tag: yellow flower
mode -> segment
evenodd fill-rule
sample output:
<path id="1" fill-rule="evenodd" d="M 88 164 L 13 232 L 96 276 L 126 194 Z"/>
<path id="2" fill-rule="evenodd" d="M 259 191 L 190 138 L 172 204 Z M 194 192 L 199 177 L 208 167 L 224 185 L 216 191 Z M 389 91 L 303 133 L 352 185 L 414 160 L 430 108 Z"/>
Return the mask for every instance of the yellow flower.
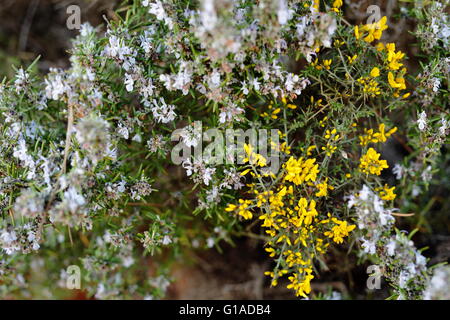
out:
<path id="1" fill-rule="evenodd" d="M 310 100 L 311 102 L 311 106 L 315 106 L 313 107 L 319 108 L 323 106 L 322 103 L 323 100 L 321 99 L 315 100 L 314 96 L 311 96 Z"/>
<path id="2" fill-rule="evenodd" d="M 357 55 L 356 54 L 352 56 L 353 57 L 347 56 L 347 57 L 349 64 L 355 63 L 353 62 L 357 59 Z"/>
<path id="3" fill-rule="evenodd" d="M 378 40 L 382 37 L 382 32 L 388 28 L 387 23 L 386 25 L 387 19 L 386 15 L 377 22 L 363 26 L 363 30 L 368 32 L 367 36 L 363 40 L 369 43 L 373 42 L 374 40 Z"/>
<path id="4" fill-rule="evenodd" d="M 360 35 L 359 28 L 357 25 L 354 27 L 354 31 L 355 37 L 356 39 L 360 39 Z"/>
<path id="5" fill-rule="evenodd" d="M 293 104 L 287 104 L 286 107 L 293 110 L 297 108 L 297 106 Z"/>
<path id="6" fill-rule="evenodd" d="M 404 64 L 400 62 L 404 57 L 405 55 L 403 52 L 399 51 L 395 52 L 395 43 L 387 43 L 386 45 L 388 66 L 390 70 L 398 70 Z"/>
<path id="7" fill-rule="evenodd" d="M 267 160 L 261 155 L 254 152 L 253 153 L 253 148 L 248 144 L 244 144 L 244 150 L 247 155 L 248 156 L 243 159 L 243 163 L 247 163 L 247 162 L 253 165 L 257 165 L 261 167 L 263 167 L 267 165 Z"/>
<path id="8" fill-rule="evenodd" d="M 385 48 L 388 52 L 388 57 L 390 52 L 392 55 L 393 51 L 394 53 L 396 48 L 395 43 L 387 43 L 385 46 Z"/>
<path id="9" fill-rule="evenodd" d="M 337 141 L 339 138 L 339 134 L 336 135 L 337 131 L 337 130 L 335 127 L 334 129 L 330 131 L 331 130 L 326 130 L 325 138 L 328 139 L 332 138 L 333 141 Z"/>
<path id="10" fill-rule="evenodd" d="M 392 128 L 392 129 L 387 132 L 385 132 L 385 126 L 382 122 L 379 126 L 378 132 L 374 132 L 373 128 L 368 130 L 364 128 L 365 134 L 360 136 L 359 135 L 360 145 L 364 146 L 370 143 L 386 142 L 388 137 L 389 137 L 394 133 L 397 131 L 397 127 Z"/>
<path id="11" fill-rule="evenodd" d="M 331 62 L 332 64 L 332 59 L 327 59 L 323 61 L 323 65 L 326 70 L 330 70 Z"/>
<path id="12" fill-rule="evenodd" d="M 250 204 L 251 204 L 251 200 L 247 200 L 239 199 L 239 206 L 237 206 L 233 204 L 229 204 L 226 209 L 224 210 L 228 212 L 237 211 L 238 215 L 242 216 L 245 220 L 251 219 L 253 216 L 251 212 L 247 209 Z"/>
<path id="13" fill-rule="evenodd" d="M 373 97 L 382 93 L 379 87 L 378 86 L 378 82 L 373 79 L 371 79 L 368 77 L 362 77 L 356 80 L 363 86 L 363 92 L 367 93 L 369 96 Z"/>
<path id="14" fill-rule="evenodd" d="M 388 75 L 388 81 L 391 87 L 396 89 L 401 90 L 406 89 L 405 81 L 403 77 L 398 77 L 394 79 L 394 76 L 392 72 L 389 72 Z"/>
<path id="15" fill-rule="evenodd" d="M 375 133 L 374 135 L 374 139 L 378 140 L 375 142 L 386 142 L 388 137 L 389 137 L 394 133 L 397 131 L 397 127 L 395 127 L 391 129 L 387 132 L 385 132 L 385 126 L 382 122 L 379 126 L 379 132 Z"/>
<path id="16" fill-rule="evenodd" d="M 310 156 L 311 155 L 313 150 L 316 149 L 316 145 L 312 145 L 308 147 L 306 151 L 307 156 Z"/>
<path id="17" fill-rule="evenodd" d="M 280 145 L 280 151 L 286 153 L 284 154 L 288 154 L 289 156 L 291 148 L 291 147 L 286 144 L 288 143 L 284 142 Z"/>
<path id="18" fill-rule="evenodd" d="M 343 1 L 341 0 L 335 0 L 333 3 L 333 7 L 338 9 L 339 8 L 343 5 Z"/>
<path id="19" fill-rule="evenodd" d="M 297 160 L 291 156 L 288 161 L 284 165 L 286 170 L 286 174 L 284 180 L 292 182 L 297 185 L 301 184 L 304 182 L 312 181 L 316 181 L 317 175 L 319 171 L 318 164 L 315 164 L 316 159 L 315 158 L 303 160 L 303 157 Z"/>
<path id="20" fill-rule="evenodd" d="M 331 157 L 334 152 L 336 151 L 337 147 L 332 145 L 329 143 L 327 143 L 326 147 L 322 147 L 322 151 L 323 150 L 325 151 L 327 156 L 330 157 Z"/>
<path id="21" fill-rule="evenodd" d="M 311 67 L 312 65 L 315 69 L 319 70 L 322 70 L 322 66 L 320 65 L 319 65 L 317 57 L 312 63 L 311 61 Z"/>
<path id="22" fill-rule="evenodd" d="M 272 105 L 269 105 L 268 108 L 269 109 L 271 113 L 269 114 L 268 112 L 264 112 L 260 114 L 263 117 L 269 117 L 273 119 L 278 119 L 278 115 L 281 111 L 281 108 L 277 108 L 273 110 L 272 111 L 273 107 Z"/>
<path id="23" fill-rule="evenodd" d="M 374 67 L 371 71 L 370 73 L 371 77 L 375 77 L 374 78 L 379 76 L 380 75 L 380 71 L 378 67 Z"/>
<path id="24" fill-rule="evenodd" d="M 266 250 L 264 251 L 268 252 L 270 257 L 274 257 L 275 255 L 275 249 L 271 247 L 268 247 L 264 249 Z"/>
<path id="25" fill-rule="evenodd" d="M 363 172 L 367 174 L 371 174 L 380 175 L 382 170 L 389 167 L 386 160 L 379 160 L 380 154 L 376 152 L 373 148 L 369 148 L 366 154 L 361 157 L 360 159 L 360 163 L 359 167 L 361 168 Z"/>
<path id="26" fill-rule="evenodd" d="M 318 184 L 317 183 L 316 188 L 320 191 L 316 192 L 315 196 L 320 197 L 327 196 L 328 194 L 328 189 L 333 191 L 334 187 L 327 184 L 328 178 L 326 178 L 324 182 Z"/>
<path id="27" fill-rule="evenodd" d="M 396 187 L 395 186 L 390 188 L 389 187 L 386 183 L 383 188 L 379 188 L 378 190 L 380 195 L 380 199 L 388 201 L 393 200 L 396 198 L 396 193 L 395 195 L 394 191 Z"/>
<path id="28" fill-rule="evenodd" d="M 298 212 L 299 216 L 299 220 L 294 220 L 292 221 L 296 227 L 299 227 L 303 225 L 310 225 L 313 221 L 313 220 L 318 214 L 317 210 L 316 209 L 316 204 L 315 200 L 311 200 L 308 206 L 308 202 L 307 199 L 302 197 L 299 201 L 297 206 L 295 208 Z"/>
<path id="29" fill-rule="evenodd" d="M 340 47 L 345 44 L 345 42 L 341 40 L 336 39 L 333 44 L 334 44 L 335 47 Z"/>
<path id="30" fill-rule="evenodd" d="M 381 42 L 380 42 L 375 46 L 378 52 L 379 51 L 383 51 L 385 49 L 385 45 Z"/>
<path id="31" fill-rule="evenodd" d="M 299 274 L 295 273 L 293 273 L 293 275 L 289 277 L 288 278 L 291 283 L 287 286 L 288 289 L 292 289 L 296 292 L 296 296 L 299 296 L 306 297 L 311 291 L 310 281 L 315 277 L 310 273 L 312 273 L 312 269 L 307 269 L 306 273 L 307 273 L 305 277 L 299 281 L 298 276 L 299 278 Z"/>
<path id="32" fill-rule="evenodd" d="M 331 231 L 328 231 L 323 234 L 329 238 L 333 238 L 334 243 L 342 243 L 344 237 L 348 236 L 349 232 L 350 232 L 357 226 L 353 225 L 347 225 L 347 221 L 341 221 L 335 218 L 332 218 L 332 223 L 333 221 L 336 225 L 332 227 Z"/>
<path id="33" fill-rule="evenodd" d="M 319 13 L 320 1 L 320 0 L 313 0 L 313 7 L 317 13 L 318 11 Z"/>

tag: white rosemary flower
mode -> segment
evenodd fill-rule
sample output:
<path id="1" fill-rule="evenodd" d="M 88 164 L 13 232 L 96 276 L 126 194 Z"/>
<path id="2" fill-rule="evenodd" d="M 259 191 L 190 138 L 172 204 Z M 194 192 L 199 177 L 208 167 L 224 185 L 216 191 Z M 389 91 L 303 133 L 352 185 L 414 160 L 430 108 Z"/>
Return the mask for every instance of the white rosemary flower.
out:
<path id="1" fill-rule="evenodd" d="M 221 112 L 219 115 L 219 122 L 222 123 L 237 121 L 241 120 L 238 116 L 242 114 L 245 110 L 232 103 L 230 103 L 225 106 L 221 108 Z"/>
<path id="2" fill-rule="evenodd" d="M 432 168 L 431 166 L 427 166 L 422 172 L 421 175 L 421 179 L 422 177 L 423 182 L 427 183 L 431 181 L 432 177 Z"/>
<path id="3" fill-rule="evenodd" d="M 419 116 L 418 120 L 417 121 L 418 127 L 420 131 L 424 131 L 426 129 L 427 125 L 427 116 L 425 111 L 422 111 Z"/>
<path id="4" fill-rule="evenodd" d="M 124 83 L 128 92 L 132 92 L 134 88 L 134 80 L 131 74 L 125 74 L 125 78 Z"/>
<path id="5" fill-rule="evenodd" d="M 202 136 L 202 132 L 194 123 L 183 128 L 180 133 L 180 138 L 181 136 L 182 140 L 187 147 L 195 147 L 201 142 Z"/>
<path id="6" fill-rule="evenodd" d="M 100 159 L 103 159 L 108 153 L 109 148 L 110 144 L 110 138 L 108 130 L 109 126 L 108 122 L 99 117 L 95 116 L 90 116 L 81 119 L 75 127 L 76 137 L 80 145 L 83 149 L 87 151 L 89 157 L 95 165 Z"/>
<path id="7" fill-rule="evenodd" d="M 135 54 L 133 50 L 125 44 L 125 42 L 123 38 L 119 38 L 118 36 L 114 35 L 109 35 L 108 41 L 109 41 L 108 45 L 105 46 L 104 53 L 105 55 L 110 57 L 117 58 L 123 61 L 125 60 L 129 57 L 134 55 Z"/>
<path id="8" fill-rule="evenodd" d="M 167 14 L 165 10 L 162 2 L 158 0 L 154 3 L 146 2 L 146 3 L 149 7 L 149 13 L 150 13 L 156 16 L 157 20 L 162 21 L 167 25 L 170 30 L 172 30 L 174 25 L 173 22 L 172 18 L 170 18 Z"/>
<path id="9" fill-rule="evenodd" d="M 50 69 L 50 72 L 45 81 L 46 88 L 45 86 L 46 95 L 48 99 L 58 100 L 65 94 L 67 94 L 72 90 L 64 78 L 64 74 L 56 69 Z"/>
<path id="10" fill-rule="evenodd" d="M 151 109 L 153 116 L 157 122 L 168 123 L 174 120 L 176 116 L 175 111 L 174 113 L 175 107 L 176 106 L 166 104 L 166 103 L 163 97 L 160 97 L 159 102 L 155 99 L 153 99 L 153 103 Z"/>
<path id="11" fill-rule="evenodd" d="M 387 254 L 390 256 L 394 256 L 395 254 L 396 242 L 394 240 L 390 240 L 392 241 L 389 241 L 387 245 L 386 244 Z"/>
<path id="12" fill-rule="evenodd" d="M 86 22 L 82 24 L 81 23 L 80 30 L 80 35 L 83 37 L 87 37 L 92 34 L 95 30 L 90 23 Z"/>
<path id="13" fill-rule="evenodd" d="M 145 197 L 151 194 L 153 190 L 150 184 L 143 180 L 132 185 L 130 189 L 131 197 L 134 200 L 140 200 Z"/>
<path id="14" fill-rule="evenodd" d="M 129 130 L 126 126 L 121 123 L 118 123 L 118 126 L 117 133 L 123 137 L 124 139 L 128 140 L 129 138 Z"/>
<path id="15" fill-rule="evenodd" d="M 18 93 L 24 90 L 29 81 L 29 74 L 21 68 L 17 71 L 16 78 L 16 79 L 14 83 L 16 91 Z"/>
<path id="16" fill-rule="evenodd" d="M 14 147 L 13 152 L 13 157 L 17 158 L 18 159 L 22 162 L 23 166 L 28 168 L 27 178 L 32 180 L 35 176 L 36 172 L 36 164 L 32 156 L 28 154 L 28 150 L 26 145 L 26 141 L 21 137 L 18 142 L 18 145 Z"/>
<path id="17" fill-rule="evenodd" d="M 157 134 L 149 139 L 147 142 L 147 146 L 151 153 L 155 153 L 159 150 L 164 150 L 166 143 L 163 136 L 159 134 Z"/>
<path id="18" fill-rule="evenodd" d="M 432 79 L 431 80 L 432 84 L 433 88 L 432 87 L 433 92 L 437 92 L 439 90 L 441 83 L 440 79 L 438 78 L 434 78 Z"/>
<path id="19" fill-rule="evenodd" d="M 193 176 L 192 178 L 195 183 L 199 183 L 202 182 L 206 185 L 209 185 L 210 181 L 211 181 L 216 170 L 215 168 L 211 168 L 206 166 L 201 160 L 195 159 L 193 163 L 192 163 L 191 159 L 186 159 L 182 164 L 183 168 L 186 169 L 187 176 Z"/>
<path id="20" fill-rule="evenodd" d="M 443 137 L 447 135 L 447 131 L 449 127 L 449 123 L 448 122 L 445 118 L 441 118 L 441 126 L 439 128 L 439 135 Z"/>
<path id="21" fill-rule="evenodd" d="M 393 172 L 395 175 L 397 180 L 398 180 L 402 179 L 405 169 L 401 164 L 396 163 L 393 168 Z"/>
<path id="22" fill-rule="evenodd" d="M 361 246 L 364 250 L 365 253 L 370 254 L 375 254 L 376 252 L 376 247 L 375 242 L 368 240 L 364 238 L 361 238 L 362 243 Z"/>

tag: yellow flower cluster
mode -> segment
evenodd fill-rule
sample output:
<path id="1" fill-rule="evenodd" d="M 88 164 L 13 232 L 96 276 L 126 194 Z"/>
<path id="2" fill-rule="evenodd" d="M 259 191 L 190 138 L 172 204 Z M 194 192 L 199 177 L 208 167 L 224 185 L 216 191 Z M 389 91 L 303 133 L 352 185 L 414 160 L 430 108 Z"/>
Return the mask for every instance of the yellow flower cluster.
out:
<path id="1" fill-rule="evenodd" d="M 311 63 L 311 66 L 315 67 L 318 70 L 323 70 L 321 69 L 330 70 L 332 62 L 332 59 L 326 59 L 322 61 L 322 64 L 320 64 L 318 63 L 318 59 L 315 59 L 315 61 Z"/>
<path id="2" fill-rule="evenodd" d="M 389 188 L 389 187 L 386 183 L 383 188 L 381 188 L 375 189 L 380 192 L 379 193 L 381 199 L 386 201 L 393 200 L 396 198 L 396 193 L 395 195 L 394 191 L 396 187 L 393 187 Z"/>
<path id="3" fill-rule="evenodd" d="M 274 108 L 272 103 L 267 107 L 269 111 L 265 111 L 260 114 L 261 117 L 266 118 L 274 119 L 275 120 L 279 118 L 279 114 L 282 110 L 280 107 Z M 297 108 L 297 106 L 293 104 L 287 102 L 286 98 L 283 97 L 281 100 L 283 104 L 283 106 L 289 109 L 291 109 L 293 110 Z"/>
<path id="4" fill-rule="evenodd" d="M 402 61 L 405 55 L 402 51 L 396 51 L 395 43 L 390 43 L 384 44 L 379 42 L 376 46 L 378 52 L 385 52 L 385 61 L 388 71 L 388 82 L 391 87 L 395 89 L 394 97 L 400 97 L 400 91 L 406 89 L 405 79 L 403 77 L 406 72 L 406 68 L 400 69 L 403 65 Z M 383 16 L 378 22 L 361 26 L 363 27 L 355 26 L 354 32 L 356 39 L 362 39 L 371 44 L 373 41 L 381 39 L 382 32 L 388 28 L 386 16 Z M 380 69 L 375 66 L 370 73 L 370 77 L 361 77 L 357 80 L 363 87 L 363 91 L 372 97 L 376 96 L 381 94 L 381 90 L 378 86 L 378 82 L 374 79 L 380 75 Z M 406 98 L 410 95 L 408 92 L 401 97 Z M 397 73 L 393 73 L 394 70 Z"/>
<path id="5" fill-rule="evenodd" d="M 339 13 L 339 8 L 343 5 L 343 1 L 341 0 L 334 0 L 332 4 L 332 6 L 331 10 L 337 13 Z"/>
<path id="6" fill-rule="evenodd" d="M 265 118 L 278 119 L 278 115 L 281 111 L 281 108 L 279 108 L 273 109 L 273 106 L 271 104 L 268 106 L 269 112 L 266 112 L 266 111 L 260 114 L 261 116 L 261 117 Z M 270 111 L 270 115 L 269 113 Z"/>
<path id="7" fill-rule="evenodd" d="M 404 53 L 400 51 L 396 51 L 395 43 L 387 43 L 384 48 L 387 52 L 387 56 L 388 68 L 391 70 L 399 70 L 402 65 L 403 67 L 403 63 L 401 63 L 401 60 L 405 57 Z M 377 50 L 382 51 L 383 47 L 383 46 L 382 42 L 377 48 Z"/>
<path id="8" fill-rule="evenodd" d="M 383 123 L 379 125 L 378 133 L 373 131 L 375 130 L 371 129 L 364 129 L 364 135 L 359 136 L 360 144 L 361 146 L 365 146 L 370 143 L 373 143 L 386 142 L 388 137 L 389 137 L 394 133 L 397 131 L 397 127 L 395 127 L 391 129 L 387 132 L 385 130 L 385 126 Z"/>
<path id="9" fill-rule="evenodd" d="M 253 216 L 251 211 L 247 209 L 249 208 L 248 207 L 252 202 L 253 201 L 240 199 L 237 201 L 239 202 L 239 206 L 237 206 L 233 204 L 229 204 L 226 209 L 224 210 L 228 212 L 237 211 L 237 214 L 241 216 L 245 219 L 247 220 L 252 218 Z"/>
<path id="10" fill-rule="evenodd" d="M 368 148 L 367 153 L 360 158 L 360 163 L 359 167 L 361 168 L 363 173 L 370 174 L 380 175 L 382 170 L 389 167 L 386 160 L 379 160 L 380 154 L 376 152 L 373 148 Z"/>
<path id="11" fill-rule="evenodd" d="M 297 106 L 293 104 L 288 103 L 286 98 L 284 97 L 282 97 L 281 100 L 283 104 L 285 107 L 293 110 L 297 108 Z"/>
<path id="12" fill-rule="evenodd" d="M 305 297 L 310 293 L 311 289 L 310 283 L 311 281 L 314 277 L 312 274 L 312 269 L 310 268 L 305 268 L 301 269 L 300 267 L 299 272 L 300 273 L 293 273 L 293 275 L 288 278 L 291 283 L 287 286 L 288 289 L 292 289 L 296 292 L 296 296 L 301 296 Z M 304 275 L 299 278 L 299 275 L 303 275 L 302 274 Z"/>
<path id="13" fill-rule="evenodd" d="M 303 224 L 307 225 L 307 226 L 311 224 L 313 220 L 318 214 L 317 210 L 316 209 L 316 204 L 315 200 L 310 200 L 309 205 L 307 199 L 302 197 L 298 202 L 297 206 L 295 208 L 299 216 L 295 216 L 291 221 L 291 223 L 297 227 L 301 227 Z"/>
<path id="14" fill-rule="evenodd" d="M 358 57 L 355 53 L 355 55 L 351 56 L 353 57 L 347 56 L 348 62 L 349 64 L 353 64 L 357 58 Z"/>
<path id="15" fill-rule="evenodd" d="M 347 237 L 352 230 L 355 229 L 356 225 L 349 225 L 348 226 L 347 221 L 341 221 L 336 218 L 332 217 L 331 221 L 336 225 L 332 227 L 331 231 L 325 231 L 324 235 L 330 238 L 332 238 L 335 243 L 342 243 L 344 239 L 344 237 Z M 321 221 L 321 223 L 329 223 L 330 219 L 325 220 Z"/>
<path id="16" fill-rule="evenodd" d="M 304 160 L 302 157 L 297 160 L 291 156 L 288 161 L 283 165 L 287 173 L 283 180 L 292 182 L 297 185 L 301 184 L 304 182 L 312 181 L 316 181 L 318 172 L 319 172 L 318 168 L 318 164 L 315 163 L 317 159 L 311 158 Z"/>
<path id="17" fill-rule="evenodd" d="M 267 164 L 267 160 L 261 155 L 254 152 L 252 147 L 248 144 L 244 144 L 244 150 L 246 154 L 246 156 L 243 160 L 243 164 L 248 163 L 252 165 L 256 165 L 262 167 L 266 166 Z"/>
<path id="18" fill-rule="evenodd" d="M 333 144 L 327 143 L 328 144 L 324 147 L 322 147 L 322 150 L 324 150 L 327 156 L 331 157 L 332 154 L 336 151 L 337 147 L 332 145 Z"/>
<path id="19" fill-rule="evenodd" d="M 318 190 L 318 192 L 314 195 L 317 197 L 326 197 L 328 194 L 328 190 L 332 190 L 335 188 L 332 186 L 328 185 L 328 178 L 326 178 L 324 182 L 320 183 L 319 182 L 316 186 Z"/>
<path id="20" fill-rule="evenodd" d="M 364 77 L 360 77 L 360 78 L 356 80 L 363 86 L 363 92 L 368 94 L 369 96 L 374 97 L 381 94 L 381 91 L 378 85 L 380 84 L 374 79 L 376 78 L 380 75 L 380 71 L 378 67 L 374 67 L 371 71 L 369 76 Z"/>
<path id="21" fill-rule="evenodd" d="M 354 32 L 357 39 L 363 38 L 363 40 L 369 43 L 373 42 L 373 41 L 381 39 L 382 33 L 382 32 L 388 28 L 387 23 L 386 25 L 387 20 L 386 16 L 384 16 L 377 22 L 371 24 L 367 24 L 361 27 L 361 29 L 357 26 L 355 26 Z"/>
<path id="22" fill-rule="evenodd" d="M 394 96 L 399 96 L 401 90 L 405 90 L 406 88 L 405 80 L 403 76 L 406 72 L 406 68 L 400 69 L 403 65 L 402 61 L 405 55 L 402 51 L 396 51 L 395 43 L 387 43 L 385 46 L 382 42 L 377 45 L 377 50 L 382 52 L 386 52 L 386 62 L 388 70 L 390 70 L 388 73 L 388 82 L 390 86 L 396 90 Z M 406 98 L 410 94 L 405 94 L 402 98 Z M 394 71 L 398 71 L 394 75 Z"/>
<path id="23" fill-rule="evenodd" d="M 331 157 L 332 154 L 336 151 L 337 147 L 332 144 L 332 142 L 336 142 L 339 138 L 340 136 L 341 135 L 337 134 L 337 130 L 335 128 L 332 130 L 326 130 L 325 138 L 328 139 L 330 140 L 328 141 L 326 146 L 322 147 L 322 150 L 324 150 L 327 156 Z"/>
<path id="24" fill-rule="evenodd" d="M 398 91 L 406 89 L 406 86 L 405 81 L 402 74 L 395 77 L 393 73 L 389 71 L 388 75 L 388 79 L 389 85 L 393 88 L 398 90 Z"/>
<path id="25" fill-rule="evenodd" d="M 265 186 L 259 191 L 259 184 L 249 184 L 249 192 L 254 197 L 250 200 L 239 199 L 239 205 L 229 204 L 225 210 L 236 214 L 248 220 L 257 212 L 268 237 L 265 251 L 278 262 L 274 270 L 264 273 L 272 278 L 272 286 L 277 286 L 279 278 L 287 275 L 289 282 L 287 288 L 294 290 L 297 296 L 305 297 L 311 292 L 310 282 L 314 278 L 313 271 L 314 258 L 319 254 L 324 254 L 331 243 L 341 243 L 355 227 L 333 217 L 329 214 L 322 219 L 318 207 L 318 198 L 327 196 L 329 191 L 334 189 L 328 182 L 328 176 L 318 183 L 319 166 L 314 158 L 296 158 L 292 156 L 282 165 L 285 170 L 280 171 L 280 175 L 269 189 Z M 314 193 L 309 192 L 303 193 L 304 187 L 318 191 Z M 326 133 L 331 138 L 337 134 L 333 130 Z M 253 170 L 261 170 L 254 166 Z M 253 176 L 258 176 L 257 171 Z"/>
<path id="26" fill-rule="evenodd" d="M 359 77 L 361 78 L 357 79 L 357 82 L 363 86 L 363 92 L 368 94 L 369 96 L 374 97 L 381 94 L 381 91 L 379 87 L 377 86 L 379 85 L 377 81 L 368 77 Z"/>
<path id="27" fill-rule="evenodd" d="M 319 108 L 323 107 L 323 100 L 319 98 L 319 99 L 316 100 L 313 95 L 312 97 L 311 95 L 310 102 L 311 102 L 311 106 L 316 107 L 314 108 Z"/>
<path id="28" fill-rule="evenodd" d="M 272 258 L 279 256 L 284 257 L 285 264 L 282 269 L 275 272 L 266 272 L 265 274 L 272 277 L 272 286 L 277 285 L 279 277 L 292 272 L 288 278 L 290 282 L 287 287 L 294 290 L 297 296 L 305 297 L 310 291 L 310 282 L 314 277 L 312 273 L 314 252 L 325 253 L 329 244 L 324 240 L 331 239 L 336 243 L 342 243 L 344 239 L 355 226 L 349 226 L 345 223 L 335 218 L 322 220 L 319 219 L 319 213 L 316 208 L 317 202 L 313 199 L 309 200 L 302 196 L 296 202 L 294 190 L 292 186 L 281 186 L 278 192 L 266 192 L 260 193 L 254 190 L 258 201 L 256 206 L 264 209 L 265 213 L 258 218 L 264 221 L 262 225 L 266 229 L 266 233 L 271 237 L 266 250 Z M 325 226 L 325 230 L 321 231 L 321 226 Z"/>

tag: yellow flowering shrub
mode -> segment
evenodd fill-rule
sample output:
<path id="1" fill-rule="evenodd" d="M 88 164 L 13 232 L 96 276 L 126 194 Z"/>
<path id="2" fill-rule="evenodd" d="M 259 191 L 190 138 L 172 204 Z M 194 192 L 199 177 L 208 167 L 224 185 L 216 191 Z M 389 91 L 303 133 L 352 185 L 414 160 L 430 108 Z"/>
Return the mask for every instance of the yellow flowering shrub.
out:
<path id="1" fill-rule="evenodd" d="M 387 17 L 383 17 L 377 22 L 354 27 L 351 36 L 346 25 L 339 26 L 332 48 L 328 49 L 316 48 L 317 57 L 311 60 L 304 74 L 313 80 L 314 86 L 299 97 L 282 97 L 281 101 L 275 100 L 268 102 L 271 112 L 264 112 L 263 117 L 282 131 L 281 157 L 283 161 L 280 172 L 265 178 L 259 167 L 255 166 L 243 170 L 244 175 L 252 171 L 252 183 L 248 185 L 246 201 L 251 201 L 252 216 L 259 220 L 265 234 L 266 241 L 265 250 L 274 261 L 272 270 L 265 273 L 271 280 L 271 286 L 277 286 L 281 281 L 299 297 L 306 297 L 311 291 L 311 284 L 317 273 L 317 265 L 322 264 L 330 246 L 343 244 L 358 229 L 351 215 L 343 208 L 340 199 L 346 189 L 352 190 L 355 185 L 372 184 L 381 201 L 392 201 L 396 199 L 395 186 L 381 183 L 380 175 L 389 168 L 388 163 L 375 148 L 379 148 L 397 133 L 398 127 L 377 119 L 374 126 L 371 118 L 388 105 L 395 107 L 404 105 L 409 95 L 405 78 L 407 73 L 404 62 L 406 55 L 393 44 L 381 41 L 384 31 L 388 29 Z M 335 1 L 329 10 L 340 14 L 341 1 Z M 288 110 L 286 99 L 296 106 Z M 237 207 L 230 206 L 237 215 L 242 215 Z"/>
<path id="2" fill-rule="evenodd" d="M 376 152 L 374 148 L 368 148 L 367 153 L 363 155 L 360 159 L 360 164 L 359 166 L 363 173 L 369 174 L 380 175 L 382 170 L 387 168 L 389 167 L 386 160 L 380 159 L 380 154 Z"/>

